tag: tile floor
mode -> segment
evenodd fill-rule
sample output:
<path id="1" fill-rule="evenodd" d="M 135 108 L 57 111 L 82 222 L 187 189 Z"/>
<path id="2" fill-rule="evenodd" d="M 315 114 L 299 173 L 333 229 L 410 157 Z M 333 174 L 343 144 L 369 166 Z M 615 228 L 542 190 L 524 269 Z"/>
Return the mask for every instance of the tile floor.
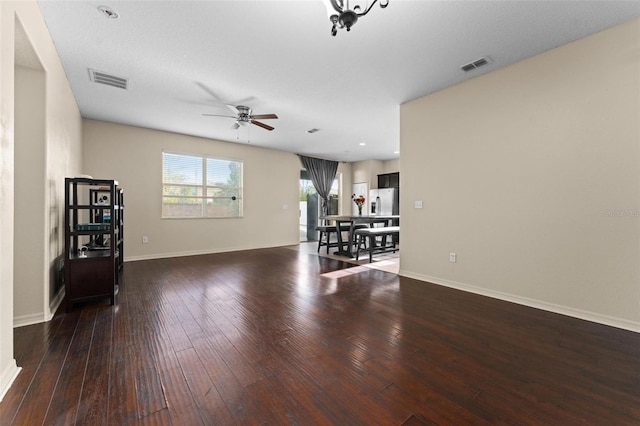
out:
<path id="1" fill-rule="evenodd" d="M 326 248 L 322 247 L 319 254 L 317 251 L 317 242 L 302 242 L 296 246 L 290 246 L 290 248 L 296 250 L 310 254 L 314 254 L 337 259 L 367 268 L 378 269 L 397 274 L 399 271 L 399 252 L 393 253 L 386 253 L 374 254 L 372 263 L 368 263 L 368 254 L 361 255 L 360 259 L 356 261 L 356 258 L 350 259 L 342 256 L 331 254 L 336 249 L 330 250 L 330 254 L 326 255 Z"/>

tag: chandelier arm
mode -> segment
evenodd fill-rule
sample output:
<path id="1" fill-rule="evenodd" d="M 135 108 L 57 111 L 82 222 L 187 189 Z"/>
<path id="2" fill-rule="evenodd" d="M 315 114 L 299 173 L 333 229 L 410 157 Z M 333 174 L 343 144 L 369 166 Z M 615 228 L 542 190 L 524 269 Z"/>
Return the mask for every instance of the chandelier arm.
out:
<path id="1" fill-rule="evenodd" d="M 355 14 L 359 17 L 366 15 L 373 7 L 376 4 L 377 0 L 374 0 L 369 7 L 364 10 L 364 12 L 358 13 Z M 384 7 L 386 7 L 385 5 Z M 332 1 L 333 3 L 333 0 Z"/>
<path id="2" fill-rule="evenodd" d="M 340 5 L 339 7 L 337 0 L 330 0 L 330 2 L 334 10 L 339 13 L 342 13 L 343 11 L 341 7 Z"/>

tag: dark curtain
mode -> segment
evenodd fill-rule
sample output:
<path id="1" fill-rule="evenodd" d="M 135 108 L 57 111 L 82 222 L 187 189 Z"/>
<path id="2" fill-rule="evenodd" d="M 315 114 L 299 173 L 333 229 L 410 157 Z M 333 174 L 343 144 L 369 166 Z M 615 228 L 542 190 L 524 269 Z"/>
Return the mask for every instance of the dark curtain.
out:
<path id="1" fill-rule="evenodd" d="M 318 194 L 322 201 L 322 215 L 326 216 L 328 212 L 328 198 L 338 167 L 338 162 L 299 155 L 303 166 L 308 172 L 314 186 Z"/>

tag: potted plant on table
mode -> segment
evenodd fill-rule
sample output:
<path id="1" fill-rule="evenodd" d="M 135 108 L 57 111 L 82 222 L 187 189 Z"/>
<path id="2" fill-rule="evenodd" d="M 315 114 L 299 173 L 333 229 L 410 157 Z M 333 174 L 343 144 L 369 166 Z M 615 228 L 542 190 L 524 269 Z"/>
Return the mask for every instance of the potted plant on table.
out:
<path id="1" fill-rule="evenodd" d="M 352 193 L 352 199 L 356 205 L 358 209 L 358 214 L 361 215 L 362 215 L 362 209 L 364 204 L 366 200 L 364 196 L 362 195 L 356 196 L 355 192 L 353 195 Z"/>

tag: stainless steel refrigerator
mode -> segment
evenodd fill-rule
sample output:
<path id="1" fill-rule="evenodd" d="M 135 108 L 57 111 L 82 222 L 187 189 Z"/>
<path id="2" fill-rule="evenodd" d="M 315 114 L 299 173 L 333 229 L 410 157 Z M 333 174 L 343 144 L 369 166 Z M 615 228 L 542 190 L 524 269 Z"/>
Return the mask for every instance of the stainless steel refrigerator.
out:
<path id="1" fill-rule="evenodd" d="M 369 193 L 369 204 L 370 208 L 369 215 L 399 215 L 399 188 L 384 188 L 382 189 L 371 189 Z"/>

